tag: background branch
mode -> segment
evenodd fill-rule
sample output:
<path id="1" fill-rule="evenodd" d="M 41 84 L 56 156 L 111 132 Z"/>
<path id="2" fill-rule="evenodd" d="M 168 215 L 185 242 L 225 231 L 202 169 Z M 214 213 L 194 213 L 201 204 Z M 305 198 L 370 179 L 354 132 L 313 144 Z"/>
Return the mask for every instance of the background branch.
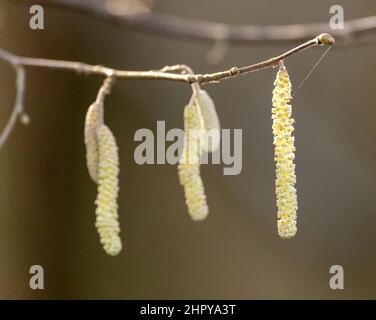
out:
<path id="1" fill-rule="evenodd" d="M 329 32 L 335 37 L 338 45 L 347 46 L 376 43 L 376 16 L 372 16 L 345 21 L 345 30 L 331 30 L 329 26 L 329 16 L 327 22 L 321 23 L 281 25 L 267 25 L 263 26 L 251 25 L 231 25 L 220 23 L 197 20 L 156 13 L 132 14 L 116 14 L 110 11 L 107 5 L 108 1 L 98 0 L 40 0 L 38 4 L 49 6 L 81 13 L 98 18 L 116 24 L 143 31 L 159 33 L 170 36 L 215 42 L 224 40 L 230 43 L 243 44 L 295 44 L 300 43 L 312 38 L 317 34 Z M 26 0 L 12 0 L 11 3 L 30 3 Z"/>

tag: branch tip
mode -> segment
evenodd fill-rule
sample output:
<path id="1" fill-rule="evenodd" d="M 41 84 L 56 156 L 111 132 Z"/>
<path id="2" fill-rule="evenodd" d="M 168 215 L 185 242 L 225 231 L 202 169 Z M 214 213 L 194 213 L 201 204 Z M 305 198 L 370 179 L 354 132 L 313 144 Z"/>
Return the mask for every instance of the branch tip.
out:
<path id="1" fill-rule="evenodd" d="M 318 44 L 320 45 L 333 46 L 335 44 L 335 40 L 333 36 L 332 36 L 328 33 L 323 33 L 319 35 L 318 35 L 316 39 Z"/>

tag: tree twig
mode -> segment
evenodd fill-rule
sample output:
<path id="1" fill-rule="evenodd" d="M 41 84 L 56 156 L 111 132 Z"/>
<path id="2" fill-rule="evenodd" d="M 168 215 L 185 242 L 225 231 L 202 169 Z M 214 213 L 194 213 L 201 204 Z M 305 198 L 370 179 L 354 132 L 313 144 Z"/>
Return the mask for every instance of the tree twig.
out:
<path id="1" fill-rule="evenodd" d="M 199 84 L 206 83 L 217 82 L 223 79 L 234 77 L 254 71 L 276 66 L 278 62 L 306 49 L 318 45 L 334 45 L 334 38 L 328 34 L 322 34 L 280 55 L 258 63 L 242 67 L 232 67 L 231 69 L 209 74 L 194 74 L 191 68 L 185 65 L 168 66 L 159 70 L 143 71 L 132 71 L 113 69 L 108 67 L 96 65 L 92 65 L 81 62 L 36 58 L 18 56 L 0 48 L 0 59 L 11 64 L 16 71 L 17 75 L 17 89 L 15 105 L 9 120 L 0 136 L 0 148 L 8 138 L 18 118 L 23 113 L 23 106 L 25 83 L 25 74 L 24 67 L 37 67 L 75 71 L 75 72 L 88 74 L 105 76 L 106 79 L 98 95 L 97 99 L 103 99 L 107 95 L 112 83 L 116 78 L 123 79 L 165 80 L 184 82 L 191 84 L 194 90 L 199 90 Z"/>
<path id="2" fill-rule="evenodd" d="M 106 1 L 100 0 L 39 0 L 39 4 L 80 13 L 91 16 L 116 24 L 139 30 L 163 34 L 180 38 L 187 38 L 212 42 L 225 40 L 230 43 L 245 44 L 295 44 L 300 43 L 312 38 L 317 34 L 329 32 L 336 38 L 338 45 L 345 46 L 376 43 L 376 16 L 372 16 L 345 21 L 345 28 L 342 30 L 330 30 L 329 22 L 321 23 L 281 25 L 268 25 L 264 26 L 252 25 L 233 25 L 190 19 L 157 13 L 133 14 L 128 14 L 118 15 L 110 12 L 106 6 Z M 23 0 L 12 1 L 12 3 L 26 3 L 29 1 Z"/>
<path id="3" fill-rule="evenodd" d="M 192 74 L 188 73 L 182 74 L 178 74 L 170 72 L 166 72 L 166 70 L 172 70 L 165 67 L 160 70 L 142 71 L 134 71 L 120 70 L 98 65 L 92 65 L 80 62 L 24 57 L 13 54 L 3 49 L 0 49 L 0 59 L 6 61 L 14 66 L 42 67 L 45 68 L 70 70 L 80 73 L 108 76 L 121 79 L 165 80 L 176 81 L 191 83 L 197 82 L 202 83 L 216 82 L 226 78 L 233 77 L 255 71 L 276 66 L 279 61 L 285 59 L 310 47 L 318 45 L 334 45 L 334 39 L 328 34 L 322 34 L 278 56 L 250 65 L 242 67 L 233 67 L 227 70 L 209 74 Z M 328 43 L 323 43 L 328 39 L 331 39 Z M 181 65 L 175 69 L 181 68 Z"/>
<path id="4" fill-rule="evenodd" d="M 8 138 L 20 116 L 23 114 L 24 108 L 24 103 L 25 81 L 25 72 L 23 67 L 19 65 L 13 65 L 16 72 L 16 94 L 14 107 L 10 117 L 8 121 L 0 135 L 0 148 L 2 147 Z"/>

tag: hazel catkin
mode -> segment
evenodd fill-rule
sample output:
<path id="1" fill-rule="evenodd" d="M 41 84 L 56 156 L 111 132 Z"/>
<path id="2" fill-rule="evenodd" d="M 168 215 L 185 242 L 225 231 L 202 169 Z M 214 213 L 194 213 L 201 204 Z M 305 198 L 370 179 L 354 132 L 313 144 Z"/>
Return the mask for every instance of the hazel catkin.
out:
<path id="1" fill-rule="evenodd" d="M 100 241 L 106 253 L 110 255 L 118 255 L 122 248 L 120 236 L 119 237 L 120 229 L 118 218 L 118 206 L 117 201 L 119 189 L 118 177 L 119 171 L 119 167 L 118 148 L 114 137 L 110 129 L 105 125 L 101 125 L 96 131 L 96 135 L 98 146 L 98 192 L 96 202 L 96 227 L 100 237 Z"/>
<path id="2" fill-rule="evenodd" d="M 196 105 L 190 104 L 184 108 L 184 148 L 178 164 L 178 172 L 180 183 L 184 189 L 185 197 L 189 215 L 190 215 L 193 220 L 198 221 L 205 219 L 208 214 L 208 209 L 205 192 L 200 172 L 200 167 L 201 147 L 200 138 L 202 135 L 202 127 Z"/>
<path id="3" fill-rule="evenodd" d="M 87 168 L 90 176 L 92 180 L 96 183 L 98 182 L 98 148 L 96 135 L 96 131 L 100 126 L 103 122 L 103 105 L 95 101 L 88 109 L 85 119 L 84 132 L 84 138 L 86 150 L 86 158 Z"/>
<path id="4" fill-rule="evenodd" d="M 294 119 L 292 117 L 292 110 L 290 102 L 292 98 L 291 93 L 291 83 L 286 69 L 282 66 L 278 72 L 274 83 L 275 87 L 273 91 L 272 108 L 273 129 L 275 150 L 276 174 L 276 194 L 278 213 L 278 232 L 281 237 L 287 239 L 294 237 L 297 230 L 296 224 L 298 204 L 297 203 L 297 196 L 295 186 L 296 180 L 294 159 L 295 155 L 294 137 L 292 136 Z"/>
<path id="5" fill-rule="evenodd" d="M 204 151 L 209 152 L 214 152 L 219 147 L 220 143 L 220 130 L 221 128 L 219 119 L 214 102 L 213 101 L 207 92 L 207 91 L 200 89 L 196 94 L 194 101 L 196 105 L 204 131 L 202 137 L 201 146 Z"/>

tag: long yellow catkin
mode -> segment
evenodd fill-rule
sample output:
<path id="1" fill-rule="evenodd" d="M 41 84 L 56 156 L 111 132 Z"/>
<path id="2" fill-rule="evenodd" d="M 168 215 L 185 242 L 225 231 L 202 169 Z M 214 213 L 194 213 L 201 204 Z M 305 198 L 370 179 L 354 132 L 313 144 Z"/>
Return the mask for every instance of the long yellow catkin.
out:
<path id="1" fill-rule="evenodd" d="M 100 237 L 100 241 L 106 253 L 110 255 L 118 255 L 122 248 L 120 236 L 119 237 L 120 229 L 118 218 L 118 208 L 117 201 L 119 189 L 118 180 L 119 169 L 118 148 L 114 137 L 111 131 L 106 125 L 102 125 L 96 130 L 96 134 L 98 145 L 99 156 L 98 169 L 98 192 L 96 202 L 96 227 Z"/>
<path id="2" fill-rule="evenodd" d="M 220 130 L 221 128 L 220 123 L 214 102 L 209 95 L 205 90 L 199 90 L 196 94 L 194 103 L 195 103 L 198 109 L 199 114 L 201 118 L 202 124 L 204 131 L 202 143 L 201 145 L 203 150 L 207 152 L 214 152 L 219 147 L 220 143 Z"/>
<path id="3" fill-rule="evenodd" d="M 103 105 L 99 104 L 98 102 L 94 102 L 88 109 L 85 119 L 84 134 L 84 138 L 86 150 L 86 158 L 87 168 L 90 176 L 92 180 L 96 183 L 98 182 L 98 148 L 96 136 L 96 131 L 103 122 Z"/>
<path id="4" fill-rule="evenodd" d="M 203 184 L 200 173 L 200 160 L 201 152 L 200 139 L 202 128 L 199 115 L 196 106 L 193 104 L 188 104 L 184 110 L 184 128 L 185 132 L 184 143 L 184 149 L 179 161 L 178 170 L 180 184 L 183 186 L 185 194 L 186 204 L 188 208 L 188 212 L 193 220 L 198 221 L 205 219 L 208 214 L 208 208 Z"/>
<path id="5" fill-rule="evenodd" d="M 298 204 L 296 190 L 294 186 L 296 182 L 295 165 L 293 162 L 295 155 L 294 137 L 292 136 L 294 119 L 292 117 L 292 110 L 290 102 L 292 98 L 291 93 L 291 83 L 286 69 L 282 66 L 278 72 L 274 83 L 272 116 L 273 122 L 273 128 L 275 151 L 276 173 L 276 193 L 278 213 L 278 232 L 281 237 L 287 239 L 294 237 L 297 230 L 296 224 Z"/>

